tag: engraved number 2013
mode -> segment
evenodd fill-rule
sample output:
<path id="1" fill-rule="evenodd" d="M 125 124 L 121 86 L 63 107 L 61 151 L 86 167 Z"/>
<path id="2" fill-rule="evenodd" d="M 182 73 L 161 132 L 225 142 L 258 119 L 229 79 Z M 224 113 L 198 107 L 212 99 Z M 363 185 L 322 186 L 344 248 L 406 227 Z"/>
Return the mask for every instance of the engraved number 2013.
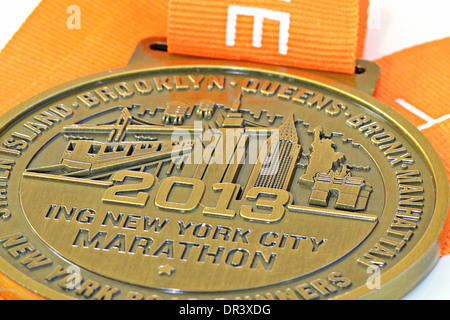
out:
<path id="1" fill-rule="evenodd" d="M 154 203 L 159 209 L 174 211 L 182 213 L 187 213 L 196 209 L 201 202 L 205 189 L 205 185 L 203 181 L 197 179 L 185 177 L 170 177 L 161 181 L 161 183 L 155 197 Z M 243 219 L 256 222 L 267 223 L 274 223 L 280 221 L 284 216 L 285 210 L 285 206 L 292 203 L 292 195 L 286 190 L 255 187 L 248 190 L 245 196 L 247 200 L 251 202 L 255 201 L 256 208 L 265 209 L 269 209 L 271 213 L 263 213 L 254 211 L 252 206 L 248 205 L 242 205 L 239 214 Z M 148 191 L 152 188 L 157 178 L 153 174 L 142 172 L 124 170 L 115 173 L 111 178 L 112 181 L 122 183 L 127 179 L 137 179 L 141 182 L 133 184 L 116 184 L 108 188 L 105 193 L 102 200 L 106 202 L 120 203 L 130 205 L 145 206 L 149 197 Z M 217 183 L 213 185 L 213 191 L 218 194 L 218 200 L 215 207 L 204 207 L 202 214 L 207 216 L 230 219 L 233 219 L 236 215 L 235 210 L 229 209 L 229 206 L 236 197 L 240 190 L 240 186 L 233 183 Z M 177 186 L 183 186 L 190 189 L 188 200 L 184 202 L 169 201 L 169 195 L 172 189 Z"/>

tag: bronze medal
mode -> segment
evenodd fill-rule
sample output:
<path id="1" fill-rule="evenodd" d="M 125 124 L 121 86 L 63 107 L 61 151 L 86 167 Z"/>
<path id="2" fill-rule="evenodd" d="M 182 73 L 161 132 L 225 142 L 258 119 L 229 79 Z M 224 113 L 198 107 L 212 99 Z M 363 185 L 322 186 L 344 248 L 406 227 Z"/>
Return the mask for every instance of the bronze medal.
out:
<path id="1" fill-rule="evenodd" d="M 414 127 L 396 113 L 370 96 L 376 83 L 377 67 L 362 61 L 360 73 L 347 76 L 239 62 L 193 59 L 151 50 L 149 40 L 141 43 L 128 67 L 77 80 L 51 90 L 20 105 L 1 118 L 1 187 L 0 256 L 3 273 L 28 289 L 50 299 L 317 299 L 400 298 L 411 290 L 433 267 L 439 256 L 439 236 L 448 208 L 448 185 L 443 166 L 429 143 Z"/>

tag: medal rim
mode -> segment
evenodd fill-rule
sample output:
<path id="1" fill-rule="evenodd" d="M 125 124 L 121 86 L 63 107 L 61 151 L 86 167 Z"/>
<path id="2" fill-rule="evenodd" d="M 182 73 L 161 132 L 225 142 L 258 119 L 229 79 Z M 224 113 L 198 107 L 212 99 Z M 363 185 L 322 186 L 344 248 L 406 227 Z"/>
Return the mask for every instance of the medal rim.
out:
<path id="1" fill-rule="evenodd" d="M 249 73 L 277 76 L 284 79 L 291 78 L 345 97 L 382 117 L 393 126 L 400 130 L 418 150 L 427 161 L 427 165 L 430 170 L 434 184 L 436 197 L 434 211 L 428 227 L 415 247 L 404 257 L 392 267 L 382 274 L 382 290 L 370 290 L 365 286 L 353 288 L 348 292 L 340 294 L 336 299 L 375 299 L 379 298 L 386 299 L 387 294 L 392 299 L 401 298 L 405 295 L 426 277 L 438 261 L 440 247 L 443 241 L 443 228 L 449 205 L 449 188 L 447 176 L 443 163 L 431 143 L 415 126 L 393 109 L 368 94 L 332 79 L 310 73 L 306 70 L 236 61 L 205 59 L 170 59 L 172 60 L 138 64 L 98 73 L 67 82 L 45 91 L 10 109 L 0 117 L 0 130 L 4 130 L 15 123 L 19 119 L 47 102 L 60 98 L 75 90 L 79 91 L 94 86 L 100 81 L 112 81 L 116 78 L 121 79 L 134 76 L 140 73 L 169 71 L 194 68 L 215 70 L 228 69 L 244 74 Z M 43 284 L 15 268 L 6 260 L 0 257 L 3 276 L 10 278 L 20 286 L 38 295 L 52 299 L 72 299 L 71 297 L 57 291 Z M 10 288 L 5 290 L 14 293 Z"/>

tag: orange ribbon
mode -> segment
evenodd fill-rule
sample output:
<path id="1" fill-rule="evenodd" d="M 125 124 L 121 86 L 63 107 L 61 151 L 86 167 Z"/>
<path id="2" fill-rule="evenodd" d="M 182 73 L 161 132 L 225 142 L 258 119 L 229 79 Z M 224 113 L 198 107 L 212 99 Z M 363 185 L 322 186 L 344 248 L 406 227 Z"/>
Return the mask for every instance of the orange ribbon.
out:
<path id="1" fill-rule="evenodd" d="M 182 54 L 266 63 L 293 67 L 349 73 L 354 73 L 356 56 L 361 56 L 366 28 L 360 27 L 360 23 L 365 24 L 368 1 L 350 0 L 343 1 L 317 0 L 312 1 L 270 0 L 239 0 L 217 1 L 203 0 L 195 1 L 195 6 L 190 0 L 171 0 L 169 7 L 168 44 L 170 52 Z"/>

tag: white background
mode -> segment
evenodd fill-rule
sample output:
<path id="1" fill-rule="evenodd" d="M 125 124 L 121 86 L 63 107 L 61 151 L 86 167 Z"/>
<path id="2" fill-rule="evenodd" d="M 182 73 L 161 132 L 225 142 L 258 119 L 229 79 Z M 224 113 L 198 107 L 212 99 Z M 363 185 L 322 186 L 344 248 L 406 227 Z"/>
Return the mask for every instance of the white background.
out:
<path id="1" fill-rule="evenodd" d="M 397 51 L 422 43 L 450 36 L 450 0 L 372 0 L 369 11 L 368 28 L 365 50 L 364 59 L 372 60 Z M 450 299 L 450 255 L 442 258 L 430 274 L 418 287 L 405 297 L 405 299 Z M 0 49 L 2 49 L 37 5 L 40 0 L 30 0 L 8 1 L 2 0 L 0 4 Z M 81 24 L 82 22 L 82 7 L 81 9 Z"/>

